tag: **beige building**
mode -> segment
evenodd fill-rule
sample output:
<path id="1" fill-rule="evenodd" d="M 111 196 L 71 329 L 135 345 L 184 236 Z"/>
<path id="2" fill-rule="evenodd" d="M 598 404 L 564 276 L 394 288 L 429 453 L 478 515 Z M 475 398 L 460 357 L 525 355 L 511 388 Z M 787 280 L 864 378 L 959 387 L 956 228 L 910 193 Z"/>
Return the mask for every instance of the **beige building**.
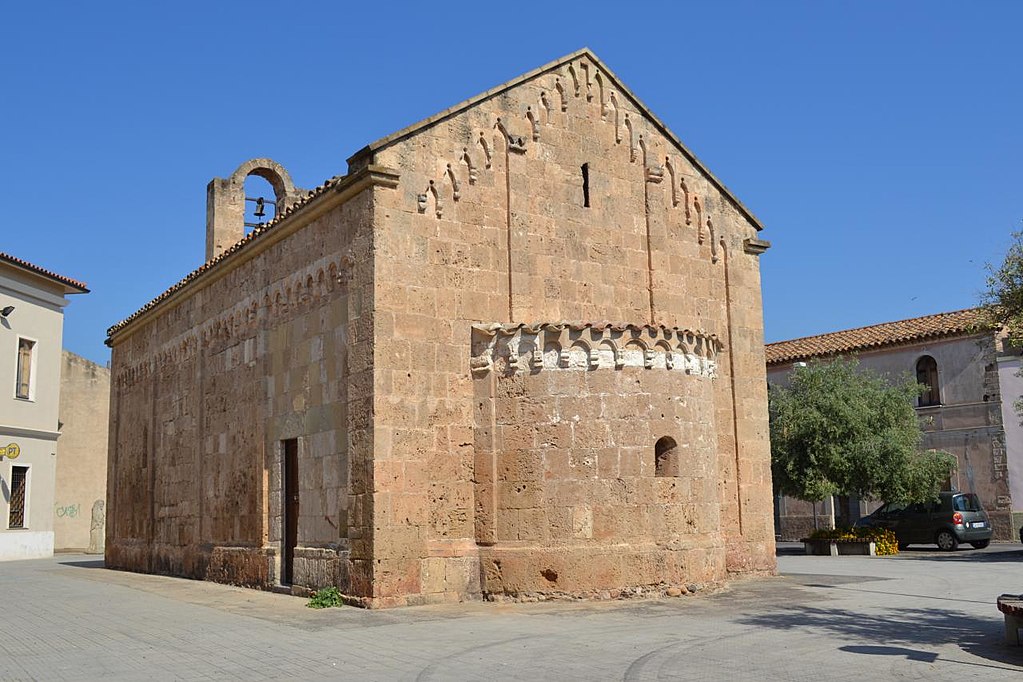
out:
<path id="1" fill-rule="evenodd" d="M 81 551 L 102 554 L 104 543 L 107 447 L 109 420 L 110 369 L 65 350 L 62 354 L 59 418 L 61 435 L 57 450 L 54 502 L 54 550 L 59 551 Z"/>
<path id="2" fill-rule="evenodd" d="M 0 456 L 0 560 L 36 558 L 52 555 L 54 547 L 54 484 L 59 423 L 61 352 L 64 306 L 68 304 L 67 295 L 88 292 L 86 285 L 0 252 Z"/>
<path id="3" fill-rule="evenodd" d="M 683 591 L 685 585 L 775 569 L 758 255 L 766 249 L 757 220 L 595 56 L 583 49 L 365 147 L 348 160 L 348 172 L 309 192 L 296 189 L 284 169 L 267 158 L 250 161 L 208 187 L 207 262 L 108 332 L 113 357 L 106 561 L 110 567 L 175 574 L 265 588 L 338 586 L 352 602 L 377 607 L 451 600 L 569 594 L 607 598 L 631 591 Z M 275 187 L 277 218 L 245 234 L 243 180 L 256 173 Z"/>
<path id="4" fill-rule="evenodd" d="M 784 383 L 795 363 L 844 355 L 856 357 L 861 366 L 893 376 L 908 374 L 930 388 L 917 402 L 917 411 L 924 434 L 922 447 L 944 450 L 955 455 L 959 464 L 950 482 L 958 490 L 977 493 L 991 516 L 995 541 L 1016 541 L 1023 518 L 1023 432 L 1013 404 L 1023 393 L 1023 381 L 1017 375 L 1020 365 L 1019 352 L 1006 347 L 1000 334 L 984 328 L 978 310 L 968 309 L 769 344 L 766 350 L 769 383 Z M 790 540 L 801 538 L 814 528 L 812 504 L 780 496 L 776 500 L 776 528 L 781 539 Z M 834 512 L 838 523 L 850 524 L 877 506 L 879 501 L 838 498 Z M 830 504 L 817 505 L 819 517 L 830 517 Z"/>

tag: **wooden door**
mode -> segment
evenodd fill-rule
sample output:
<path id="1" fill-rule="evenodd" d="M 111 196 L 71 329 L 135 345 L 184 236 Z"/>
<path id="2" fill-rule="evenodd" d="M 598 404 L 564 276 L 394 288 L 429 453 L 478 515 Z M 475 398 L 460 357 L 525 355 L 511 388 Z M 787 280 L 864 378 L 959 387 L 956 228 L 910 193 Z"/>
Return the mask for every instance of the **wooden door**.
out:
<path id="1" fill-rule="evenodd" d="M 284 540 L 281 583 L 290 585 L 293 581 L 294 553 L 297 543 L 299 506 L 298 465 L 297 438 L 283 441 L 283 518 Z"/>

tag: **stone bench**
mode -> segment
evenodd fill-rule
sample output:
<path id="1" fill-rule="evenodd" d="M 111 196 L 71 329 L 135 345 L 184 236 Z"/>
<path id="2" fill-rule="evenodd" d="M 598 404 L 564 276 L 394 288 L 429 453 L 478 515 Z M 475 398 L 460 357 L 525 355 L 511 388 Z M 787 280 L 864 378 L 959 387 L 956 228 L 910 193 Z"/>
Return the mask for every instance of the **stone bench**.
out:
<path id="1" fill-rule="evenodd" d="M 1013 594 L 1003 594 L 997 598 L 997 609 L 1004 614 L 1005 630 L 1005 639 L 1008 644 L 1016 646 L 1023 646 L 1023 595 Z"/>
<path id="2" fill-rule="evenodd" d="M 876 556 L 876 547 L 874 541 L 865 539 L 819 539 L 805 538 L 800 541 L 804 543 L 804 550 L 807 555 L 833 556 L 846 555 L 857 555 Z"/>

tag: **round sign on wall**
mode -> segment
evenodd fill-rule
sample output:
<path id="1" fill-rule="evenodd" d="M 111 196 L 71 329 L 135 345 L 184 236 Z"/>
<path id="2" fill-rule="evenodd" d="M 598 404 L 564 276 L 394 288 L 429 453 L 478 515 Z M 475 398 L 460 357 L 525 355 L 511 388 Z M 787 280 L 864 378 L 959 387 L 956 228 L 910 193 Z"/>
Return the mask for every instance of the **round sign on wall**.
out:
<path id="1" fill-rule="evenodd" d="M 6 446 L 2 452 L 2 454 L 11 459 L 16 459 L 20 454 L 20 446 L 16 443 L 11 443 Z"/>

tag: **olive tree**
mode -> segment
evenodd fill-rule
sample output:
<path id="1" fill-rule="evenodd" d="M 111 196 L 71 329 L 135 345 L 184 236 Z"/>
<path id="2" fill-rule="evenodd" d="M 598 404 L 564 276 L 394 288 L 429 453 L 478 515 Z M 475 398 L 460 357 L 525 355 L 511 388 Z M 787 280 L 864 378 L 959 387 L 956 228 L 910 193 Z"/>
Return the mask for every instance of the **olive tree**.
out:
<path id="1" fill-rule="evenodd" d="M 982 324 L 990 328 L 1003 330 L 1006 334 L 1008 344 L 1018 347 L 1023 346 L 1023 232 L 1013 232 L 1011 243 L 1000 266 L 987 265 L 988 273 L 985 290 L 981 296 L 981 307 L 983 314 Z M 1017 397 L 1013 403 L 1023 425 L 1023 397 Z M 1023 376 L 1022 370 L 1017 376 Z"/>
<path id="2" fill-rule="evenodd" d="M 792 369 L 788 386 L 771 386 L 769 393 L 770 431 L 774 484 L 779 493 L 815 503 L 836 495 L 855 495 L 863 499 L 880 499 L 892 501 L 921 502 L 933 499 L 955 466 L 955 457 L 945 452 L 920 450 L 921 430 L 912 402 L 924 388 L 907 376 L 895 380 L 861 368 L 855 360 L 839 358 L 831 361 L 817 361 Z"/>
<path id="3" fill-rule="evenodd" d="M 1023 232 L 1015 232 L 1012 236 L 1012 242 L 1007 251 L 1002 264 L 996 268 L 989 264 L 986 289 L 980 298 L 986 324 L 996 328 L 1002 328 L 1008 333 L 1009 341 L 1014 345 L 1023 345 Z"/>

